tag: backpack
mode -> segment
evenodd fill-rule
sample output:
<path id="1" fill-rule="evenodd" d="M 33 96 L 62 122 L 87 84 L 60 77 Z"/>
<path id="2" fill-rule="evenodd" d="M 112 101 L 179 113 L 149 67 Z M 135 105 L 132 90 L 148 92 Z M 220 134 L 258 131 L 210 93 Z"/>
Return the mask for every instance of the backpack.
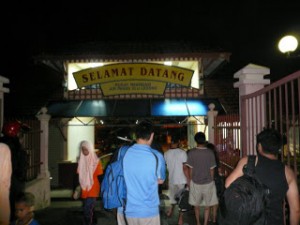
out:
<path id="1" fill-rule="evenodd" d="M 189 198 L 189 190 L 188 190 L 185 188 L 184 188 L 180 190 L 175 194 L 175 200 L 176 200 L 178 205 L 179 211 L 184 212 L 185 212 L 189 211 L 193 209 L 193 206 L 189 204 L 188 200 Z"/>
<path id="2" fill-rule="evenodd" d="M 124 208 L 126 201 L 126 184 L 124 179 L 123 166 L 123 159 L 129 147 L 130 146 L 123 146 L 119 149 L 118 154 L 118 159 L 108 164 L 105 170 L 104 178 L 103 179 L 101 185 L 101 196 L 103 204 L 104 209 L 110 209 L 117 208 L 123 206 Z"/>
<path id="3" fill-rule="evenodd" d="M 236 179 L 224 192 L 220 200 L 219 204 L 218 223 L 221 225 L 266 225 L 267 206 L 269 201 L 270 192 L 269 188 L 260 182 L 260 180 L 256 177 L 255 172 L 255 162 L 256 156 L 252 155 L 248 156 L 248 160 L 247 164 L 243 168 L 244 175 Z"/>
<path id="4" fill-rule="evenodd" d="M 216 175 L 214 178 L 217 194 L 218 199 L 220 199 L 223 194 L 223 193 L 225 190 L 225 176 L 217 174 Z"/>

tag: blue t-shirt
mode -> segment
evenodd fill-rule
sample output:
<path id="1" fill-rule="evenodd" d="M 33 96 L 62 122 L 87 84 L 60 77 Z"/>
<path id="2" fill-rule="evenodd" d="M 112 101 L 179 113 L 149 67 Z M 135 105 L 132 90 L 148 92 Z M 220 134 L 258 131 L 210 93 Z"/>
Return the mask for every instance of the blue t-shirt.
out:
<path id="1" fill-rule="evenodd" d="M 141 144 L 135 144 L 129 148 L 126 153 L 123 160 L 124 170 L 124 175 L 126 183 L 127 189 L 127 200 L 125 212 L 127 217 L 140 218 L 154 217 L 159 215 L 159 206 L 158 183 L 158 179 L 164 180 L 166 176 L 166 167 L 164 158 L 162 154 L 158 151 L 151 148 L 150 146 Z M 122 213 L 122 208 L 118 208 L 118 212 Z M 156 158 L 154 154 L 157 156 Z"/>

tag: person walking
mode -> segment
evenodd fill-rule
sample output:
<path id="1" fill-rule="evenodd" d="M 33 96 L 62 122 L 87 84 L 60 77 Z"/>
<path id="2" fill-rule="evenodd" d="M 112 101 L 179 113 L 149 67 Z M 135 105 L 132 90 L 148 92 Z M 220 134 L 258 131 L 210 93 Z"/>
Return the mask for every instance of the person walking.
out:
<path id="1" fill-rule="evenodd" d="M 0 139 L 0 143 L 4 143 L 8 146 L 11 153 L 11 162 L 12 170 L 10 188 L 9 198 L 10 202 L 10 222 L 16 219 L 14 214 L 15 210 L 15 199 L 20 193 L 24 192 L 25 188 L 26 176 L 28 165 L 28 155 L 23 146 L 24 138 L 24 134 L 30 130 L 29 126 L 19 121 L 10 121 L 4 123 L 2 131 L 3 135 Z"/>
<path id="2" fill-rule="evenodd" d="M 176 203 L 175 197 L 176 193 L 177 193 L 183 189 L 184 189 L 187 182 L 186 175 L 185 177 L 183 166 L 184 168 L 186 161 L 187 163 L 187 152 L 179 148 L 180 139 L 176 136 L 172 136 L 171 144 L 169 149 L 164 153 L 164 157 L 166 162 L 168 173 L 168 177 L 169 197 L 171 205 L 171 206 L 167 211 L 166 213 L 168 217 L 171 217 L 173 213 Z M 183 212 L 180 211 L 179 214 L 178 221 L 178 225 L 182 225 L 183 223 Z"/>
<path id="3" fill-rule="evenodd" d="M 281 135 L 276 129 L 266 128 L 259 133 L 256 137 L 257 154 L 256 159 L 255 173 L 259 180 L 270 189 L 269 203 L 267 205 L 267 224 L 272 224 L 281 225 L 285 224 L 284 217 L 284 208 L 283 210 L 284 200 L 286 199 L 290 209 L 289 218 L 289 225 L 299 225 L 300 212 L 299 205 L 299 193 L 296 176 L 291 168 L 281 162 L 278 158 L 279 153 L 282 146 L 282 139 Z M 238 163 L 236 167 L 233 171 L 227 178 L 225 182 L 225 188 L 229 187 L 232 182 L 243 175 L 243 169 L 248 160 L 248 156 L 244 156 Z"/>
<path id="4" fill-rule="evenodd" d="M 195 213 L 196 224 L 199 225 L 201 224 L 200 219 L 200 206 L 204 206 L 204 225 L 208 225 L 209 213 L 209 209 L 210 207 L 218 204 L 218 200 L 216 192 L 216 187 L 214 181 L 214 169 L 216 165 L 215 157 L 212 151 L 206 147 L 206 143 L 207 144 L 205 135 L 202 131 L 195 134 L 194 139 L 198 146 L 190 150 L 189 149 L 185 172 L 187 179 L 187 183 L 189 187 L 190 191 L 189 196 L 189 204 L 193 205 Z"/>
<path id="5" fill-rule="evenodd" d="M 165 161 L 163 155 L 156 150 L 150 147 L 153 140 L 154 134 L 153 125 L 146 121 L 142 121 L 137 125 L 135 130 L 136 142 L 135 144 L 128 148 L 123 160 L 124 174 L 127 190 L 127 199 L 125 209 L 119 207 L 117 215 L 118 225 L 142 225 L 147 224 L 156 225 L 160 225 L 160 216 L 159 207 L 160 203 L 158 189 L 158 185 L 164 182 L 166 174 L 165 173 Z"/>
<path id="6" fill-rule="evenodd" d="M 85 140 L 80 143 L 80 155 L 78 163 L 78 167 L 77 172 L 79 176 L 79 181 L 81 192 L 81 198 L 83 201 L 83 212 L 84 216 L 83 223 L 85 225 L 93 225 L 97 224 L 97 219 L 95 213 L 95 208 L 97 199 L 100 194 L 100 183 L 99 181 L 100 177 L 103 173 L 103 169 L 101 163 L 94 150 L 93 144 Z M 73 195 L 74 198 L 77 198 L 77 191 L 75 191 Z"/>
<path id="7" fill-rule="evenodd" d="M 217 193 L 218 201 L 219 201 L 225 189 L 225 179 L 223 175 L 220 175 L 220 170 L 219 172 L 220 167 L 220 163 L 218 151 L 215 145 L 211 143 L 207 143 L 207 148 L 211 150 L 214 154 L 216 162 L 216 166 L 214 169 L 214 179 Z M 212 220 L 213 223 L 216 223 L 217 220 L 218 204 L 215 205 L 210 207 L 210 215 L 212 212 L 212 217 L 209 217 L 209 220 Z"/>
<path id="8" fill-rule="evenodd" d="M 11 156 L 11 152 L 8 146 L 9 145 L 3 144 L 5 143 L 0 143 L 0 169 L 1 173 L 0 180 L 0 225 L 8 225 L 10 220 L 10 214 L 11 214 L 9 198 L 10 193 L 11 179 L 12 169 Z"/>

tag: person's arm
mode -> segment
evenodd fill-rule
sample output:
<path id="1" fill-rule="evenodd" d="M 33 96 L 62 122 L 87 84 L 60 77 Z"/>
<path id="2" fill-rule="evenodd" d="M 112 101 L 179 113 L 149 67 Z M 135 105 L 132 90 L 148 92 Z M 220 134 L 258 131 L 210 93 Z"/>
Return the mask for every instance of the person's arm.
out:
<path id="1" fill-rule="evenodd" d="M 97 177 L 97 178 L 100 184 L 101 184 L 102 181 L 104 177 L 104 172 L 102 163 L 100 159 L 99 158 L 99 163 L 96 170 L 98 171 L 96 171 Z"/>
<path id="2" fill-rule="evenodd" d="M 242 176 L 243 174 L 243 168 L 246 163 L 247 163 L 247 159 L 248 157 L 246 156 L 239 160 L 238 164 L 237 165 L 235 168 L 226 179 L 225 182 L 225 186 L 226 188 L 230 186 L 231 183 L 237 179 L 237 178 Z"/>
<path id="3" fill-rule="evenodd" d="M 166 162 L 164 158 L 164 155 L 161 153 L 157 151 L 156 154 L 154 151 L 154 153 L 157 157 L 158 163 L 157 161 L 158 165 L 157 171 L 158 175 L 158 184 L 163 184 L 166 178 Z"/>
<path id="4" fill-rule="evenodd" d="M 296 177 L 292 169 L 287 166 L 285 166 L 285 173 L 287 180 L 289 188 L 286 195 L 289 206 L 290 212 L 290 216 L 289 214 L 290 220 L 290 225 L 299 225 L 300 212 L 299 205 L 299 191 L 298 189 Z"/>
<path id="5" fill-rule="evenodd" d="M 214 180 L 215 167 L 211 168 L 210 169 L 210 174 L 213 180 Z"/>
<path id="6" fill-rule="evenodd" d="M 191 176 L 192 170 L 191 166 L 187 165 L 189 164 L 184 163 L 183 166 L 183 171 L 187 179 L 187 184 L 188 188 L 190 186 Z"/>

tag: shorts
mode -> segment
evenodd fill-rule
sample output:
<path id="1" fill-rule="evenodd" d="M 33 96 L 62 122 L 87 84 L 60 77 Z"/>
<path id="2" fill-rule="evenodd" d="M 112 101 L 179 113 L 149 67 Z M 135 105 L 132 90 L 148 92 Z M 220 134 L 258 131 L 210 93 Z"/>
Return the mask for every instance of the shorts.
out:
<path id="1" fill-rule="evenodd" d="M 120 213 L 117 213 L 117 219 L 118 225 L 142 225 L 147 224 L 156 225 L 160 225 L 160 215 L 158 215 L 154 217 L 144 218 L 140 218 L 126 217 L 127 223 L 125 222 L 124 215 Z"/>
<path id="2" fill-rule="evenodd" d="M 190 183 L 190 184 L 189 204 L 190 204 L 194 206 L 204 206 L 208 207 L 219 204 L 218 203 L 218 200 L 216 192 L 216 187 L 214 181 L 210 182 L 212 183 L 204 184 L 195 184 L 192 180 Z"/>

